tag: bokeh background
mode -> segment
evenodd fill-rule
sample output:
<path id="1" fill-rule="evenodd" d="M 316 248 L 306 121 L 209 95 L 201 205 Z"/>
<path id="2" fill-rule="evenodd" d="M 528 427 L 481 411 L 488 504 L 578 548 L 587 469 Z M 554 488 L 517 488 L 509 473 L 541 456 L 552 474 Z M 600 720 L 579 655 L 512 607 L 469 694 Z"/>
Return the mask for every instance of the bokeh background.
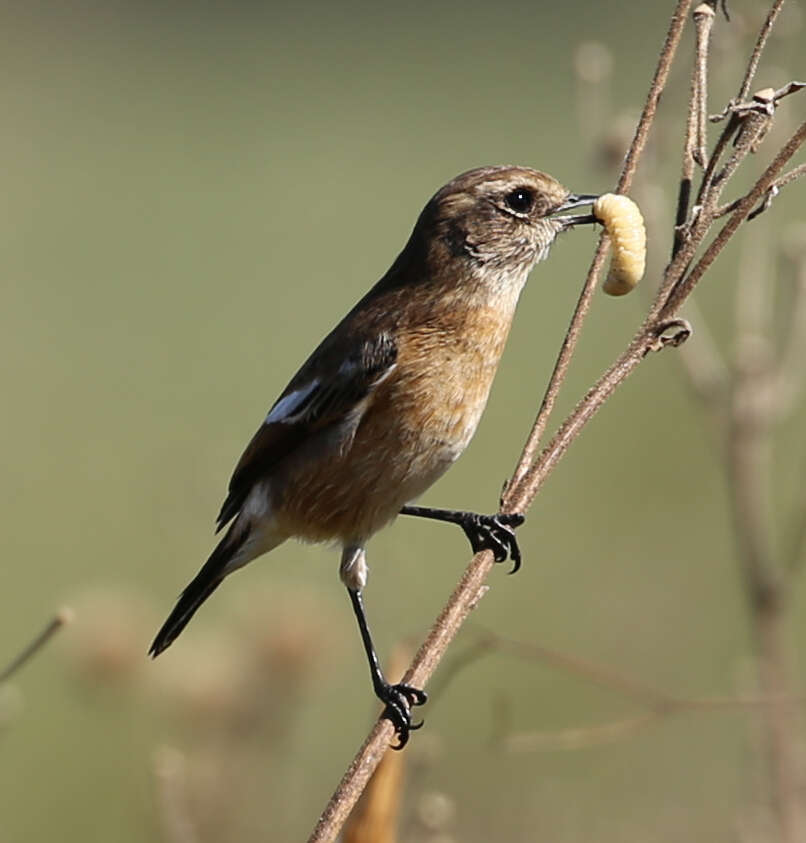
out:
<path id="1" fill-rule="evenodd" d="M 108 2 L 6 3 L 0 13 L 2 148 L 0 357 L 1 435 L 0 663 L 11 658 L 61 604 L 75 607 L 76 622 L 0 691 L 0 839 L 6 841 L 303 840 L 377 712 L 334 550 L 290 543 L 226 582 L 173 647 L 153 664 L 144 655 L 154 632 L 212 546 L 212 525 L 232 467 L 269 406 L 314 344 L 390 265 L 428 196 L 457 173 L 480 164 L 521 163 L 547 170 L 579 193 L 611 189 L 664 35 L 669 3 L 600 2 L 162 3 Z M 638 733 L 568 749 L 512 751 L 507 734 L 593 726 L 639 714 L 641 706 L 580 676 L 498 647 L 452 671 L 488 630 L 585 659 L 679 696 L 729 695 L 753 690 L 754 671 L 720 455 L 703 409 L 693 400 L 673 352 L 648 361 L 596 418 L 547 484 L 520 535 L 526 563 L 516 578 L 494 570 L 488 593 L 444 664 L 446 674 L 409 749 L 402 839 L 428 841 L 737 840 L 765 786 L 754 712 L 735 709 L 665 718 Z M 595 234 L 579 230 L 562 239 L 528 284 L 486 415 L 467 455 L 422 500 L 433 505 L 491 511 L 530 425 L 595 244 Z M 452 528 L 403 519 L 371 542 L 367 605 L 380 651 L 420 641 L 469 558 L 465 540 Z M 650 285 L 668 251 L 688 70 L 681 62 L 673 75 L 643 180 L 635 189 L 651 220 L 668 224 L 651 242 Z M 566 412 L 632 334 L 645 301 L 638 293 L 624 300 L 599 296 L 559 409 Z M 732 25 L 718 19 L 712 112 L 734 94 L 763 4 L 734 0 Z M 730 247 L 705 282 L 699 301 L 719 344 L 730 353 L 736 268 L 760 243 Z M 803 411 L 783 425 L 776 445 L 775 504 L 782 533 L 803 483 Z M 801 11 L 793 2 L 771 46 L 756 87 L 803 77 Z M 796 186 L 756 223 L 767 239 L 804 215 Z M 795 645 L 806 643 L 802 622 L 793 631 Z"/>

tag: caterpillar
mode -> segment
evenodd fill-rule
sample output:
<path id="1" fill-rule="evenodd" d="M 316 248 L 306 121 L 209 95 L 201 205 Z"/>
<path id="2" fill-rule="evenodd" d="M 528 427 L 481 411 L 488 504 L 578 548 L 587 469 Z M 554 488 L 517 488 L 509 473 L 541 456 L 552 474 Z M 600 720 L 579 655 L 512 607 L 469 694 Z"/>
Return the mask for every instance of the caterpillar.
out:
<path id="1" fill-rule="evenodd" d="M 636 204 L 626 196 L 611 193 L 599 196 L 593 204 L 593 214 L 604 226 L 612 241 L 613 255 L 609 271 L 602 289 L 609 295 L 620 296 L 630 292 L 644 275 L 646 254 L 646 230 L 640 210 Z"/>

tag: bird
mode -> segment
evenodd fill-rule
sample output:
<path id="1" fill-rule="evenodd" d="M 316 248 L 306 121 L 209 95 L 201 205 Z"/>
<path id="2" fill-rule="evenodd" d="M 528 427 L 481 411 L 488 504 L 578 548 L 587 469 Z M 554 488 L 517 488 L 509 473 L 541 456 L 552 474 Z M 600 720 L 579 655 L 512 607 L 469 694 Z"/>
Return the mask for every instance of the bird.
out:
<path id="1" fill-rule="evenodd" d="M 525 520 L 521 513 L 487 515 L 412 504 L 461 456 L 477 429 L 510 330 L 518 299 L 533 266 L 546 257 L 557 235 L 577 225 L 596 221 L 590 214 L 562 216 L 563 212 L 594 202 L 596 194 L 575 194 L 545 172 L 521 166 L 490 166 L 465 171 L 438 190 L 421 211 L 409 239 L 388 271 L 317 346 L 272 406 L 235 467 L 216 524 L 225 534 L 180 597 L 148 650 L 155 658 L 175 640 L 201 605 L 229 575 L 293 537 L 306 542 L 329 542 L 341 547 L 340 575 L 356 616 L 374 690 L 402 748 L 412 731 L 411 709 L 428 701 L 423 689 L 386 681 L 372 641 L 363 601 L 368 571 L 365 545 L 376 532 L 402 514 L 455 523 L 465 531 L 474 552 L 489 548 L 498 563 L 510 558 L 516 571 L 522 561 L 514 530 Z"/>

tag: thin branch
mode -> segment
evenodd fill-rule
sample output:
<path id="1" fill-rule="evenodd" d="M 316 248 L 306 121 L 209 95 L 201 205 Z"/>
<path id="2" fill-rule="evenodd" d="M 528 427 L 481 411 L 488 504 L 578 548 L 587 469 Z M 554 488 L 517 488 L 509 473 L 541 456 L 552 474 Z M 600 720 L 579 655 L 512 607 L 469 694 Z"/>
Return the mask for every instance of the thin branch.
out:
<path id="1" fill-rule="evenodd" d="M 762 112 L 772 116 L 781 99 L 806 88 L 806 83 L 793 80 L 777 90 L 770 87 L 757 91 L 749 101 L 730 101 L 721 113 L 709 117 L 710 122 L 720 122 L 729 114 L 742 116 L 752 111 Z"/>
<path id="2" fill-rule="evenodd" d="M 806 175 L 806 162 L 795 167 L 786 173 L 776 181 L 776 187 L 781 188 L 788 184 L 805 175 Z"/>
<path id="3" fill-rule="evenodd" d="M 504 501 L 518 488 L 533 461 L 541 440 L 544 434 L 558 394 L 567 374 L 585 318 L 590 308 L 592 298 L 596 288 L 598 278 L 606 258 L 609 241 L 607 234 L 602 234 L 571 320 L 563 340 L 562 345 L 535 421 L 511 479 L 505 491 L 511 493 L 502 497 L 501 506 L 502 512 L 509 512 Z"/>
<path id="4" fill-rule="evenodd" d="M 599 243 L 546 390 L 537 416 L 509 485 L 509 489 L 514 490 L 522 481 L 537 452 L 555 404 L 557 395 L 566 377 L 578 340 L 581 329 L 588 312 L 607 250 L 608 238 L 604 234 Z M 692 0 L 679 0 L 674 10 L 647 98 L 617 184 L 616 192 L 625 193 L 629 190 L 639 161 L 645 147 L 681 36 Z"/>
<path id="5" fill-rule="evenodd" d="M 676 234 L 679 245 L 665 271 L 645 324 L 651 327 L 657 320 L 672 317 L 676 311 L 667 309 L 669 301 L 713 223 L 714 213 L 719 196 L 730 178 L 743 160 L 756 146 L 766 133 L 773 117 L 764 110 L 757 112 L 750 112 L 741 118 L 733 114 L 722 134 L 706 168 L 699 191 L 692 222 L 678 228 Z M 734 136 L 734 150 L 728 160 L 718 172 L 716 167 L 728 142 Z M 713 256 L 714 259 L 737 229 L 733 227 Z M 736 227 L 743 221 L 744 217 L 736 223 Z M 689 289 L 684 298 L 690 293 Z"/>
<path id="6" fill-rule="evenodd" d="M 63 608 L 57 612 L 40 633 L 13 658 L 7 666 L 0 671 L 0 684 L 5 682 L 45 646 L 56 633 L 64 626 L 73 620 L 73 611 L 68 608 Z"/>
<path id="7" fill-rule="evenodd" d="M 531 661 L 539 661 L 618 693 L 625 698 L 646 707 L 648 711 L 643 714 L 586 727 L 575 727 L 549 731 L 534 731 L 500 736 L 500 740 L 508 751 L 519 752 L 546 750 L 574 750 L 612 742 L 637 733 L 669 716 L 690 712 L 738 709 L 770 709 L 782 704 L 799 705 L 806 701 L 802 695 L 782 697 L 774 695 L 679 697 L 653 687 L 640 680 L 562 652 L 535 643 L 511 640 L 488 631 L 484 640 L 492 646 L 510 651 L 519 657 Z"/>
<path id="8" fill-rule="evenodd" d="M 511 652 L 521 658 L 543 662 L 587 681 L 616 692 L 625 697 L 653 709 L 659 709 L 674 703 L 676 698 L 641 681 L 593 663 L 579 657 L 553 649 L 541 644 L 509 639 L 487 630 L 485 641 L 499 649 Z"/>
<path id="9" fill-rule="evenodd" d="M 736 292 L 735 341 L 735 360 L 733 366 L 733 390 L 729 397 L 726 451 L 733 528 L 747 597 L 754 612 L 778 600 L 782 583 L 773 553 L 768 505 L 770 458 L 769 438 L 773 415 L 766 399 L 774 356 L 769 334 L 772 311 L 772 284 L 758 284 L 763 265 L 769 263 L 769 246 L 764 231 L 756 228 L 744 239 Z"/>
<path id="10" fill-rule="evenodd" d="M 690 335 L 690 327 L 682 320 L 675 320 L 664 323 L 657 323 L 641 329 L 628 347 L 605 372 L 577 405 L 541 453 L 539 458 L 516 489 L 505 493 L 503 503 L 506 511 L 523 511 L 535 497 L 572 442 L 615 390 L 637 367 L 649 353 L 670 346 L 678 345 Z"/>
<path id="11" fill-rule="evenodd" d="M 783 703 L 802 704 L 803 697 L 782 699 L 777 697 L 759 696 L 751 697 L 675 698 L 664 708 L 656 709 L 631 717 L 585 727 L 573 727 L 550 731 L 534 731 L 510 734 L 503 738 L 504 747 L 507 751 L 520 753 L 555 750 L 568 751 L 578 750 L 613 742 L 632 736 L 670 717 L 688 713 L 713 711 L 742 710 L 752 712 L 777 706 Z"/>
<path id="12" fill-rule="evenodd" d="M 695 164 L 705 167 L 707 154 L 705 147 L 706 140 L 705 119 L 707 108 L 707 68 L 710 37 L 714 16 L 714 9 L 706 3 L 702 3 L 693 12 L 696 29 L 696 38 L 695 61 L 692 69 L 686 129 L 682 160 L 682 169 L 675 223 L 675 233 L 672 257 L 680 250 L 685 231 L 684 227 L 688 214 Z"/>
<path id="13" fill-rule="evenodd" d="M 797 92 L 806 88 L 806 82 L 802 82 L 794 80 L 774 92 L 773 101 L 777 104 L 779 100 L 793 93 Z"/>
<path id="14" fill-rule="evenodd" d="M 677 313 L 680 307 L 703 275 L 753 208 L 770 187 L 786 164 L 806 140 L 806 121 L 804 121 L 770 164 L 750 191 L 742 199 L 730 218 L 686 277 L 676 285 L 661 308 L 659 316 L 668 318 Z"/>
<path id="15" fill-rule="evenodd" d="M 706 3 L 702 3 L 694 12 L 694 17 L 697 37 L 696 54 L 694 73 L 694 83 L 697 96 L 695 114 L 695 143 L 693 151 L 694 160 L 702 167 L 706 166 L 707 153 L 706 149 L 707 137 L 707 79 L 710 38 L 715 15 L 714 9 Z"/>
<path id="16" fill-rule="evenodd" d="M 784 0 L 775 0 L 762 26 L 748 64 L 743 80 L 736 98 L 737 103 L 744 100 L 748 94 L 767 40 L 784 3 Z"/>
<path id="17" fill-rule="evenodd" d="M 716 204 L 716 200 L 721 191 L 747 155 L 752 152 L 756 152 L 761 141 L 766 135 L 772 122 L 773 114 L 764 107 L 746 112 L 741 118 L 738 132 L 733 141 L 733 151 L 722 168 L 714 174 L 709 190 L 703 201 L 704 208 L 708 209 Z"/>
<path id="18" fill-rule="evenodd" d="M 782 176 L 774 181 L 768 190 L 762 203 L 748 215 L 748 221 L 752 220 L 771 207 L 773 200 L 780 194 L 780 189 L 806 174 L 806 162 L 793 168 Z M 735 210 L 744 197 L 740 197 L 730 203 L 723 205 L 714 212 L 714 219 L 720 218 Z"/>
<path id="19" fill-rule="evenodd" d="M 616 192 L 625 193 L 629 190 L 640 158 L 644 150 L 650 130 L 654 120 L 659 102 L 667 81 L 670 69 L 674 59 L 692 0 L 679 0 L 672 14 L 665 41 L 660 54 L 659 60 L 639 122 L 631 145 L 626 157 L 617 186 Z"/>
<path id="20" fill-rule="evenodd" d="M 503 737 L 503 745 L 505 750 L 512 753 L 522 753 L 542 751 L 572 751 L 615 742 L 644 730 L 655 723 L 662 716 L 659 712 L 651 711 L 632 717 L 586 727 L 574 727 L 550 731 L 536 731 L 512 734 Z"/>
<path id="21" fill-rule="evenodd" d="M 749 102 L 731 101 L 721 114 L 710 117 L 711 121 L 718 121 L 730 114 L 729 120 L 718 141 L 709 162 L 698 193 L 697 204 L 705 209 L 706 215 L 712 219 L 730 211 L 740 200 L 725 208 L 714 210 L 722 188 L 746 155 L 756 151 L 769 129 L 780 99 L 805 87 L 804 83 L 793 81 L 777 90 L 770 88 L 758 91 Z M 732 137 L 735 149 L 729 161 L 721 171 L 717 171 L 717 164 Z M 753 212 L 754 217 L 768 206 L 769 198 L 763 207 Z M 770 189 L 775 190 L 775 184 Z"/>
<path id="22" fill-rule="evenodd" d="M 793 289 L 792 298 L 788 308 L 788 322 L 778 360 L 773 372 L 772 395 L 775 419 L 779 421 L 791 414 L 802 395 L 804 387 L 803 362 L 806 357 L 806 256 L 799 263 Z"/>
<path id="23" fill-rule="evenodd" d="M 574 750 L 615 741 L 639 732 L 669 716 L 690 712 L 738 709 L 773 709 L 782 705 L 802 705 L 806 699 L 803 695 L 776 695 L 679 697 L 658 689 L 634 678 L 568 654 L 535 643 L 511 640 L 487 631 L 485 640 L 491 645 L 508 650 L 526 660 L 546 663 L 565 672 L 613 691 L 649 709 L 645 714 L 587 727 L 574 727 L 550 731 L 534 731 L 500 736 L 506 749 L 515 752 L 543 750 Z"/>
<path id="24" fill-rule="evenodd" d="M 734 146 L 738 143 L 740 135 L 746 130 L 745 118 L 752 114 L 772 119 L 781 98 L 806 87 L 806 83 L 792 81 L 776 91 L 770 88 L 758 91 L 749 102 L 739 102 L 733 99 L 720 114 L 710 117 L 711 121 L 717 122 L 729 114 L 730 118 L 717 143 L 708 165 L 698 193 L 697 204 L 714 207 L 720 191 L 713 192 L 714 181 L 717 177 L 716 167 L 730 139 L 736 135 Z M 770 125 L 768 122 L 765 128 L 755 137 L 752 144 L 748 145 L 746 152 L 755 152 Z M 719 177 L 724 186 L 726 179 L 725 174 L 720 172 Z M 725 209 L 721 209 L 717 215 L 721 216 Z M 759 125 L 757 120 L 750 125 Z"/>
<path id="25" fill-rule="evenodd" d="M 741 120 L 737 114 L 731 112 L 728 121 L 718 139 L 708 161 L 698 193 L 696 204 L 701 207 L 704 201 L 704 197 L 709 194 L 716 169 L 728 144 L 737 132 L 741 124 Z"/>

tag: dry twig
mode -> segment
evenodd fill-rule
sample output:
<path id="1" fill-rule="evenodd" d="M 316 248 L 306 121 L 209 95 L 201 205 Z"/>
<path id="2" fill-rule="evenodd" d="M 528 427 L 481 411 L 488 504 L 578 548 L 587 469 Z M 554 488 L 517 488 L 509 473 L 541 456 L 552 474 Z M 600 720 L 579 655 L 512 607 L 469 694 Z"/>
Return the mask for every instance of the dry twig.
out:
<path id="1" fill-rule="evenodd" d="M 41 632 L 12 659 L 7 666 L 0 671 L 0 684 L 5 682 L 35 655 L 40 651 L 61 628 L 73 620 L 73 611 L 68 608 L 63 608 L 57 612 Z"/>
<path id="2" fill-rule="evenodd" d="M 502 503 L 502 511 L 506 511 L 506 499 L 513 495 L 518 501 L 523 497 L 514 491 L 525 478 L 538 449 L 561 386 L 565 379 L 577 344 L 583 323 L 589 311 L 597 280 L 605 259 L 608 243 L 607 235 L 603 234 L 599 243 L 564 340 L 536 419 L 508 487 L 508 493 Z M 616 189 L 617 193 L 625 193 L 629 190 L 641 156 L 645 148 L 661 95 L 665 87 L 692 0 L 678 0 L 650 87 L 646 102 L 626 157 Z"/>
<path id="3" fill-rule="evenodd" d="M 645 682 L 574 656 L 535 643 L 510 640 L 491 631 L 485 631 L 482 639 L 488 647 L 508 651 L 525 660 L 541 662 L 598 685 L 646 708 L 642 714 L 585 727 L 574 727 L 549 731 L 534 731 L 501 735 L 506 750 L 522 752 L 552 749 L 574 750 L 615 741 L 657 724 L 669 716 L 687 713 L 737 709 L 750 711 L 771 710 L 780 705 L 800 705 L 806 701 L 804 696 L 776 696 L 772 695 L 680 697 L 654 687 Z"/>
<path id="4" fill-rule="evenodd" d="M 707 62 L 711 32 L 715 12 L 711 5 L 702 2 L 693 12 L 696 29 L 696 45 L 695 60 L 692 71 L 686 134 L 683 152 L 682 175 L 679 190 L 675 224 L 673 255 L 679 250 L 685 230 L 684 226 L 688 215 L 695 164 L 705 167 L 707 158 L 706 145 L 707 81 Z"/>
<path id="5" fill-rule="evenodd" d="M 784 4 L 784 0 L 775 0 L 772 7 L 765 20 L 760 31 L 738 93 L 735 102 L 740 102 L 745 99 L 751 87 L 764 48 L 778 16 Z"/>

